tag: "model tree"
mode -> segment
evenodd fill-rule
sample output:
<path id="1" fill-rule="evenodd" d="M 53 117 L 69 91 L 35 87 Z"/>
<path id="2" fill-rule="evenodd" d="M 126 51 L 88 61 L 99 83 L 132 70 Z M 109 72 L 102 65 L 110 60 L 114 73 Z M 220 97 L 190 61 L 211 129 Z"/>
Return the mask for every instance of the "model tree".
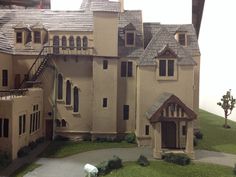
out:
<path id="1" fill-rule="evenodd" d="M 221 107 L 224 111 L 225 121 L 224 128 L 230 128 L 230 127 L 227 123 L 227 119 L 228 117 L 232 112 L 235 107 L 236 98 L 235 100 L 231 94 L 231 90 L 230 90 L 228 91 L 227 91 L 225 95 L 222 96 L 221 101 L 222 102 L 218 102 L 217 105 L 221 106 Z"/>

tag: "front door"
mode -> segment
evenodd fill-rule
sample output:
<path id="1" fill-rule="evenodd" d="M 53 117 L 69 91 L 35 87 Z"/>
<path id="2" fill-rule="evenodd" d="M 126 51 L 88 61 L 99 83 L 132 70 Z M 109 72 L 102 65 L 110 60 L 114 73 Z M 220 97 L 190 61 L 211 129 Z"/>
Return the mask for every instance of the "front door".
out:
<path id="1" fill-rule="evenodd" d="M 176 123 L 174 122 L 163 122 L 161 123 L 162 137 L 162 148 L 176 148 Z"/>

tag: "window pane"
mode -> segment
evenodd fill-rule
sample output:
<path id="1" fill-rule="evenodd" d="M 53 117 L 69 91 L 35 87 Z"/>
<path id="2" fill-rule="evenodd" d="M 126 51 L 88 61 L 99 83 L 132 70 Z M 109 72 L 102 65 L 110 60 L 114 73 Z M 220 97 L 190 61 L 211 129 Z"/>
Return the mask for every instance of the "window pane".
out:
<path id="1" fill-rule="evenodd" d="M 8 86 L 8 70 L 2 70 L 2 86 Z"/>
<path id="2" fill-rule="evenodd" d="M 4 137 L 8 137 L 9 131 L 9 120 L 8 119 L 4 119 L 4 124 L 3 131 L 4 129 L 3 135 L 4 133 Z"/>
<path id="3" fill-rule="evenodd" d="M 35 113 L 36 117 L 36 120 L 35 123 L 36 121 L 35 126 L 35 130 L 39 129 L 38 128 L 38 112 Z"/>
<path id="4" fill-rule="evenodd" d="M 0 137 L 2 137 L 2 129 L 3 121 L 4 120 L 0 119 Z"/>
<path id="5" fill-rule="evenodd" d="M 107 98 L 103 98 L 103 107 L 106 108 L 108 104 L 107 103 Z"/>
<path id="6" fill-rule="evenodd" d="M 88 39 L 85 35 L 83 38 L 83 48 L 85 51 L 88 47 Z"/>
<path id="7" fill-rule="evenodd" d="M 19 135 L 21 135 L 22 131 L 22 116 L 19 116 Z"/>
<path id="8" fill-rule="evenodd" d="M 61 74 L 58 74 L 58 99 L 63 99 L 63 79 Z"/>
<path id="9" fill-rule="evenodd" d="M 166 76 L 166 60 L 160 60 L 159 63 L 159 75 L 162 76 Z"/>
<path id="10" fill-rule="evenodd" d="M 54 36 L 53 39 L 53 53 L 55 54 L 59 54 L 59 36 Z"/>
<path id="11" fill-rule="evenodd" d="M 70 36 L 69 40 L 69 44 L 70 50 L 73 50 L 75 45 L 74 44 L 74 40 L 73 36 Z"/>
<path id="12" fill-rule="evenodd" d="M 16 42 L 18 43 L 22 43 L 22 32 L 17 32 L 16 35 Z"/>
<path id="13" fill-rule="evenodd" d="M 126 34 L 126 44 L 129 45 L 134 45 L 134 33 L 133 32 L 129 32 L 127 33 Z"/>
<path id="14" fill-rule="evenodd" d="M 81 38 L 78 36 L 76 39 L 77 50 L 81 50 Z"/>
<path id="15" fill-rule="evenodd" d="M 26 120 L 26 116 L 24 114 L 23 116 L 23 133 L 25 133 Z"/>
<path id="16" fill-rule="evenodd" d="M 132 70 L 133 66 L 132 62 L 128 62 L 128 77 L 132 77 L 133 69 Z"/>
<path id="17" fill-rule="evenodd" d="M 35 31 L 34 34 L 34 43 L 41 43 L 41 35 L 39 31 Z"/>
<path id="18" fill-rule="evenodd" d="M 179 43 L 184 46 L 186 45 L 186 35 L 184 34 L 179 34 Z"/>
<path id="19" fill-rule="evenodd" d="M 32 131 L 32 117 L 33 117 L 31 113 L 30 118 L 30 134 Z"/>
<path id="20" fill-rule="evenodd" d="M 38 130 L 40 127 L 40 123 L 41 119 L 40 115 L 41 117 L 40 112 L 39 110 L 38 115 L 39 113 L 38 117 L 39 116 L 38 126 Z"/>
<path id="21" fill-rule="evenodd" d="M 103 69 L 108 69 L 108 61 L 107 60 L 103 60 Z"/>
<path id="22" fill-rule="evenodd" d="M 126 70 L 127 66 L 126 68 L 127 64 L 126 62 L 121 62 L 121 77 L 126 77 L 127 73 L 126 75 Z"/>
<path id="23" fill-rule="evenodd" d="M 168 76 L 174 76 L 174 60 L 168 60 Z"/>
<path id="24" fill-rule="evenodd" d="M 145 128 L 145 135 L 149 135 L 149 125 L 146 125 Z"/>
<path id="25" fill-rule="evenodd" d="M 63 36 L 62 39 L 62 50 L 66 50 L 67 44 L 67 40 L 65 36 Z"/>
<path id="26" fill-rule="evenodd" d="M 66 85 L 66 105 L 71 105 L 71 84 L 69 80 L 67 80 Z"/>
<path id="27" fill-rule="evenodd" d="M 35 113 L 33 113 L 33 125 L 32 132 L 36 131 L 35 130 Z"/>
<path id="28" fill-rule="evenodd" d="M 79 112 L 79 91 L 77 87 L 75 87 L 74 90 L 74 107 L 73 111 L 75 112 Z"/>
<path id="29" fill-rule="evenodd" d="M 123 108 L 123 118 L 124 120 L 128 120 L 129 118 L 129 105 L 124 105 Z"/>

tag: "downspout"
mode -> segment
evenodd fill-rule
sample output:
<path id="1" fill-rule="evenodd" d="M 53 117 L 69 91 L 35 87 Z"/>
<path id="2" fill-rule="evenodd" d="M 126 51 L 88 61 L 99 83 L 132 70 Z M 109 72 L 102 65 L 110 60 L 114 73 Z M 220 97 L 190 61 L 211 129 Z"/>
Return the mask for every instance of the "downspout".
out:
<path id="1" fill-rule="evenodd" d="M 58 93 L 57 87 L 57 83 L 58 85 L 57 80 L 58 72 L 56 67 L 52 67 L 54 68 L 54 89 L 53 94 L 54 92 L 53 97 L 53 133 L 52 140 L 55 140 L 55 131 L 56 127 L 55 126 L 55 122 L 57 114 L 57 91 Z"/>

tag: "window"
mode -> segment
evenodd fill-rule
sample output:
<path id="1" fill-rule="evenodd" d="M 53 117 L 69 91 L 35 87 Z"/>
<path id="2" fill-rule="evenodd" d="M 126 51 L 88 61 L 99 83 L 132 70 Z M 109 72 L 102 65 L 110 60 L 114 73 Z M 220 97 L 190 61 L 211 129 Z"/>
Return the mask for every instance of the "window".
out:
<path id="1" fill-rule="evenodd" d="M 75 45 L 74 42 L 74 38 L 75 37 L 71 36 L 69 38 L 69 44 L 70 50 L 74 50 Z"/>
<path id="2" fill-rule="evenodd" d="M 66 86 L 66 105 L 71 105 L 71 82 L 68 80 L 67 79 Z"/>
<path id="3" fill-rule="evenodd" d="M 22 133 L 22 116 L 20 116 L 19 119 L 19 135 L 23 134 Z"/>
<path id="4" fill-rule="evenodd" d="M 180 34 L 179 33 L 178 38 L 180 45 L 185 46 L 186 44 L 186 34 Z"/>
<path id="5" fill-rule="evenodd" d="M 32 127 L 33 123 L 32 125 L 33 121 L 32 118 L 33 120 L 33 114 L 31 114 L 30 117 L 30 132 L 31 134 L 33 129 Z"/>
<path id="6" fill-rule="evenodd" d="M 76 41 L 77 50 L 81 50 L 81 40 L 80 36 L 77 36 Z"/>
<path id="7" fill-rule="evenodd" d="M 135 32 L 128 32 L 124 33 L 126 34 L 126 41 L 125 39 L 126 43 L 126 46 L 129 47 L 133 47 L 135 44 Z"/>
<path id="8" fill-rule="evenodd" d="M 149 125 L 146 125 L 145 128 L 145 135 L 149 135 Z"/>
<path id="9" fill-rule="evenodd" d="M 88 39 L 85 35 L 83 38 L 83 48 L 85 51 L 88 47 Z"/>
<path id="10" fill-rule="evenodd" d="M 66 127 L 66 122 L 63 118 L 61 122 L 62 127 Z"/>
<path id="11" fill-rule="evenodd" d="M 67 39 L 64 35 L 62 38 L 62 50 L 66 50 L 67 46 Z"/>
<path id="12" fill-rule="evenodd" d="M 61 100 L 63 99 L 63 78 L 61 74 L 58 74 L 58 99 Z"/>
<path id="13" fill-rule="evenodd" d="M 23 36 L 22 32 L 16 32 L 16 43 L 22 43 L 23 41 L 23 37 L 22 34 Z"/>
<path id="14" fill-rule="evenodd" d="M 9 133 L 9 120 L 7 119 L 0 118 L 0 138 L 3 137 L 7 138 Z"/>
<path id="15" fill-rule="evenodd" d="M 121 77 L 132 77 L 133 69 L 133 63 L 131 62 L 121 62 Z"/>
<path id="16" fill-rule="evenodd" d="M 26 126 L 26 115 L 25 114 L 20 116 L 19 117 L 19 135 L 23 134 L 24 132 L 25 134 Z"/>
<path id="17" fill-rule="evenodd" d="M 8 70 L 2 70 L 2 86 L 8 86 Z"/>
<path id="18" fill-rule="evenodd" d="M 107 108 L 108 106 L 108 99 L 107 98 L 103 98 L 103 108 Z"/>
<path id="19" fill-rule="evenodd" d="M 107 60 L 103 60 L 103 68 L 104 70 L 108 69 L 108 61 Z"/>
<path id="20" fill-rule="evenodd" d="M 184 137 L 187 133 L 187 131 L 186 126 L 182 126 L 182 134 Z"/>
<path id="21" fill-rule="evenodd" d="M 59 36 L 54 36 L 53 39 L 53 53 L 55 54 L 59 54 Z"/>
<path id="22" fill-rule="evenodd" d="M 34 31 L 34 43 L 41 43 L 41 32 L 39 31 Z"/>
<path id="23" fill-rule="evenodd" d="M 61 123 L 59 119 L 57 119 L 55 120 L 56 124 L 56 127 L 60 127 L 61 125 Z"/>
<path id="24" fill-rule="evenodd" d="M 174 60 L 160 60 L 159 63 L 159 76 L 170 76 L 168 77 L 174 76 Z"/>
<path id="25" fill-rule="evenodd" d="M 79 112 L 79 89 L 76 87 L 75 86 L 73 90 L 74 94 L 74 106 L 73 110 L 75 113 Z"/>
<path id="26" fill-rule="evenodd" d="M 129 120 L 129 105 L 124 105 L 123 108 L 123 119 L 125 120 Z"/>

